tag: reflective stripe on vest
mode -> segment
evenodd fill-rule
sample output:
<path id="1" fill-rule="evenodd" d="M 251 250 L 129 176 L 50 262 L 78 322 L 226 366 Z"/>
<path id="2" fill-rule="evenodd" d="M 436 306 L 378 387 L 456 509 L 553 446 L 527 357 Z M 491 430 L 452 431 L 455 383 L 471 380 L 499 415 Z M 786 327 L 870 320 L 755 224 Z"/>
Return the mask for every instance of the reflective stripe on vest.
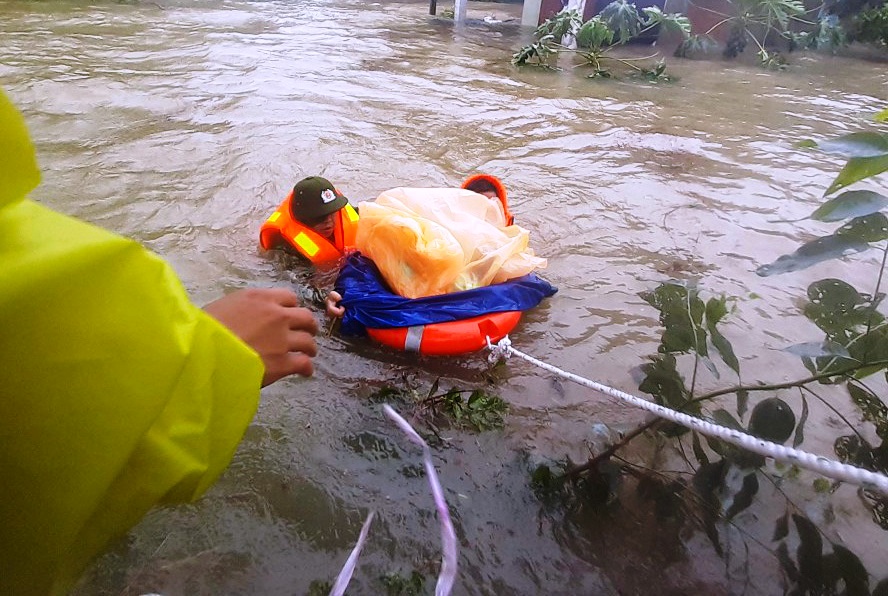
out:
<path id="1" fill-rule="evenodd" d="M 320 247 L 304 232 L 301 232 L 293 238 L 294 243 L 310 258 L 314 257 L 320 251 Z"/>
<path id="2" fill-rule="evenodd" d="M 356 222 L 359 220 L 359 216 L 357 212 L 350 204 L 346 204 L 344 208 L 346 214 L 351 222 Z"/>

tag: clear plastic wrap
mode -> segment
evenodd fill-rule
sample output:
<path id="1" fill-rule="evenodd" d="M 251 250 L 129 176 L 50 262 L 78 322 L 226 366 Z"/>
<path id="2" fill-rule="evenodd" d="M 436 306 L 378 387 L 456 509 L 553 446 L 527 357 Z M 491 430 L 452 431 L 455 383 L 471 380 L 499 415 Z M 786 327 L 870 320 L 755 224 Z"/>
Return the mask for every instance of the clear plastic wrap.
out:
<path id="1" fill-rule="evenodd" d="M 505 226 L 502 209 L 498 201 L 467 190 L 454 188 L 396 188 L 384 192 L 374 201 L 362 202 L 355 247 L 374 261 L 394 293 L 410 298 L 435 295 L 470 289 L 516 278 L 546 266 L 546 260 L 535 256 L 529 245 L 529 232 L 517 225 Z"/>

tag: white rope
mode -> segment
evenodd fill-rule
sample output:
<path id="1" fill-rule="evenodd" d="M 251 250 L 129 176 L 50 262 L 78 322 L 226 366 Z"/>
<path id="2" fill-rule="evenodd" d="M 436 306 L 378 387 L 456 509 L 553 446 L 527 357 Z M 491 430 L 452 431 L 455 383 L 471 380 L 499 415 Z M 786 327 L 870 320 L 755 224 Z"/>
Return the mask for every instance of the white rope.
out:
<path id="1" fill-rule="evenodd" d="M 511 346 L 511 342 L 507 336 L 494 346 L 488 337 L 487 344 L 491 352 L 488 359 L 493 363 L 502 358 L 508 358 L 513 354 L 539 367 L 580 384 L 648 411 L 662 418 L 693 429 L 707 436 L 714 437 L 756 453 L 776 459 L 788 461 L 832 479 L 849 482 L 888 495 L 888 476 L 764 440 L 736 430 L 723 427 L 690 415 L 676 411 L 562 370 L 523 353 Z"/>

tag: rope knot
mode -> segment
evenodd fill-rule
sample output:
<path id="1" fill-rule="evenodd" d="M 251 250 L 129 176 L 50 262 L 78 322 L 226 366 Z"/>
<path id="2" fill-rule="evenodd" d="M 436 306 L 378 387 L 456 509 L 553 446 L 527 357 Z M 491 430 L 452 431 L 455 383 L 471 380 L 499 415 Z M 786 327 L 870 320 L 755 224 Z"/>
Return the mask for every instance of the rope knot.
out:
<path id="1" fill-rule="evenodd" d="M 496 344 L 492 343 L 488 335 L 486 339 L 488 349 L 492 351 L 491 352 L 488 357 L 488 361 L 492 364 L 497 362 L 502 359 L 508 359 L 511 355 L 511 341 L 507 335 Z"/>

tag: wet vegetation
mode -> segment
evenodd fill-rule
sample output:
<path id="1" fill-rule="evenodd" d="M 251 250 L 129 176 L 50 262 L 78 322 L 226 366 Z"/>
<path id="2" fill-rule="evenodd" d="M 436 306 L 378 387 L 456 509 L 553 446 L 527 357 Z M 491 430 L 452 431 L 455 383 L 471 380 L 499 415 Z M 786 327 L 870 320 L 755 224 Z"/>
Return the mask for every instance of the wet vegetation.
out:
<path id="1" fill-rule="evenodd" d="M 785 351 L 799 358 L 811 375 L 790 382 L 744 381 L 742 362 L 719 327 L 738 306 L 723 296 L 705 298 L 692 283 L 666 282 L 641 296 L 657 312 L 663 329 L 657 352 L 640 368 L 640 389 L 657 403 L 780 444 L 804 448 L 810 401 L 817 401 L 842 422 L 833 443 L 839 461 L 888 475 L 888 403 L 883 394 L 888 376 L 888 321 L 878 309 L 885 296 L 882 286 L 888 254 L 888 195 L 871 190 L 846 190 L 851 186 L 888 170 L 888 132 L 881 130 L 850 134 L 836 139 L 804 142 L 799 146 L 845 157 L 845 166 L 824 194 L 826 200 L 809 218 L 840 224 L 834 234 L 813 241 L 757 270 L 760 276 L 773 276 L 807 268 L 827 260 L 872 249 L 882 251 L 881 266 L 873 272 L 873 294 L 862 293 L 846 281 L 829 278 L 810 283 L 801 313 L 823 334 L 801 344 L 785 347 Z M 762 543 L 738 525 L 737 515 L 753 507 L 757 517 L 773 516 L 773 534 L 768 548 L 780 562 L 786 594 L 888 594 L 888 578 L 884 567 L 870 569 L 829 530 L 830 515 L 812 521 L 805 503 L 796 503 L 783 488 L 801 477 L 798 467 L 766 458 L 657 418 L 625 434 L 593 429 L 607 441 L 596 443 L 587 462 L 546 462 L 536 466 L 529 479 L 546 511 L 571 516 L 584 509 L 605 512 L 619 506 L 620 501 L 641 501 L 652 508 L 656 517 L 694 524 L 704 531 L 716 553 L 728 562 L 727 530 L 741 529 L 746 541 Z M 671 449 L 686 463 L 686 471 L 660 471 L 621 454 L 640 435 L 653 439 L 656 451 Z M 888 532 L 888 496 L 867 488 L 857 489 L 858 501 L 881 529 Z M 702 394 L 698 389 L 704 374 L 717 381 L 725 373 L 737 380 L 732 386 Z M 817 476 L 812 483 L 813 492 L 827 500 L 842 483 Z M 776 515 L 764 501 L 762 485 L 785 504 Z M 887 109 L 875 119 L 888 124 Z M 862 424 L 852 421 L 854 409 Z"/>
<path id="2" fill-rule="evenodd" d="M 727 59 L 735 59 L 750 48 L 755 52 L 758 64 L 769 69 L 782 69 L 787 65 L 787 53 L 802 50 L 834 50 L 854 41 L 888 47 L 888 4 L 856 3 L 852 11 L 846 5 L 850 2 L 834 1 L 807 8 L 801 0 L 723 0 L 695 9 L 703 12 L 704 21 L 715 21 L 701 32 L 702 23 L 693 23 L 688 15 L 663 13 L 657 6 L 637 10 L 635 3 L 616 0 L 585 22 L 577 10 L 564 10 L 545 21 L 535 32 L 536 41 L 522 48 L 513 55 L 512 63 L 517 66 L 530 65 L 556 69 L 559 55 L 572 54 L 582 59 L 578 66 L 590 68 L 589 78 L 609 78 L 622 74 L 652 81 L 668 80 L 665 60 L 658 51 L 642 59 L 620 57 L 614 50 L 627 43 L 655 40 L 669 52 L 669 43 L 676 44 L 673 55 L 680 58 L 705 58 L 720 54 Z M 839 18 L 850 10 L 852 14 Z"/>
<path id="3" fill-rule="evenodd" d="M 439 429 L 443 426 L 459 428 L 479 432 L 501 428 L 503 424 L 503 416 L 507 409 L 507 403 L 501 398 L 482 389 L 469 389 L 453 387 L 445 391 L 439 390 L 439 380 L 435 380 L 430 388 L 426 389 L 405 378 L 399 386 L 387 385 L 376 390 L 370 397 L 371 401 L 397 404 L 414 423 L 418 423 L 440 438 Z"/>

